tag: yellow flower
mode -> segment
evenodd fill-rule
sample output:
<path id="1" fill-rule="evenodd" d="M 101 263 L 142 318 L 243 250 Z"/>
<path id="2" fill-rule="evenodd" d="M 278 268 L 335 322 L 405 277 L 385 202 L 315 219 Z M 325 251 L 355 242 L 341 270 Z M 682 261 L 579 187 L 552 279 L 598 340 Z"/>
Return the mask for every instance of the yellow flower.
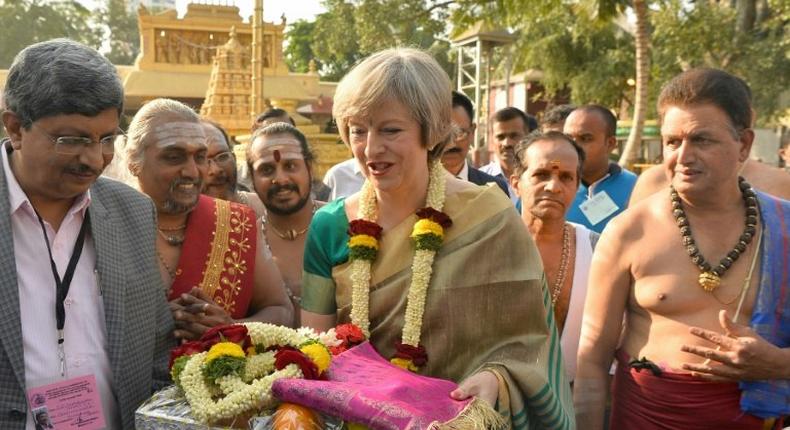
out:
<path id="1" fill-rule="evenodd" d="M 349 243 L 349 247 L 362 246 L 372 248 L 378 250 L 379 246 L 377 239 L 375 237 L 368 235 L 361 234 L 359 235 L 355 235 L 350 238 Z"/>
<path id="2" fill-rule="evenodd" d="M 364 425 L 348 422 L 346 422 L 346 427 L 347 425 L 348 430 L 368 430 L 368 427 L 364 426 Z"/>
<path id="3" fill-rule="evenodd" d="M 238 344 L 231 342 L 221 342 L 212 346 L 206 355 L 205 364 L 209 364 L 216 359 L 225 356 L 241 358 L 245 358 L 245 354 L 242 348 Z"/>
<path id="4" fill-rule="evenodd" d="M 441 238 L 444 236 L 443 229 L 441 225 L 429 219 L 421 219 L 415 223 L 412 234 L 412 237 L 421 235 L 426 234 L 433 234 Z"/>
<path id="5" fill-rule="evenodd" d="M 318 343 L 310 343 L 300 348 L 300 351 L 309 357 L 318 368 L 319 373 L 322 373 L 328 369 L 331 361 L 331 355 L 325 346 Z"/>
<path id="6" fill-rule="evenodd" d="M 394 357 L 389 361 L 393 364 L 403 369 L 415 372 L 418 370 L 418 367 L 414 365 L 412 361 L 409 359 Z"/>

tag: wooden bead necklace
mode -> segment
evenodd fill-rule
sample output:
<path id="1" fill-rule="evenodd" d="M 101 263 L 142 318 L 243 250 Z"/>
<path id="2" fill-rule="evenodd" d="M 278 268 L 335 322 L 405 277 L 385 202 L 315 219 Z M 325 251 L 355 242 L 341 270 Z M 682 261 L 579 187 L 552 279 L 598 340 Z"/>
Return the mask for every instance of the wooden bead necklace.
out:
<path id="1" fill-rule="evenodd" d="M 702 272 L 699 276 L 698 281 L 701 287 L 707 292 L 712 292 L 721 284 L 721 278 L 746 249 L 756 233 L 758 211 L 756 195 L 752 188 L 743 178 L 739 176 L 739 187 L 746 207 L 745 214 L 745 228 L 734 248 L 722 259 L 716 267 L 712 267 L 701 254 L 692 236 L 689 221 L 684 209 L 679 195 L 674 187 L 670 186 L 670 194 L 673 214 L 682 236 L 682 242 L 692 261 Z"/>

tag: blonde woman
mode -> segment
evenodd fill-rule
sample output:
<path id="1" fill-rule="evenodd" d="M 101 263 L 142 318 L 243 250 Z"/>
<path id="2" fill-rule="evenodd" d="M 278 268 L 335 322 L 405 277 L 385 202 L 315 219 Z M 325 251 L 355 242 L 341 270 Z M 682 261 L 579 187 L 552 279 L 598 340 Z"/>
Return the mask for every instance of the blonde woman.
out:
<path id="1" fill-rule="evenodd" d="M 450 395 L 457 400 L 475 396 L 497 406 L 515 428 L 574 428 L 569 388 L 564 375 L 554 319 L 546 307 L 549 302 L 539 255 L 509 201 L 496 186 L 481 187 L 452 177 L 442 168 L 440 157 L 451 136 L 451 85 L 447 75 L 429 55 L 413 49 L 391 49 L 374 54 L 355 67 L 341 82 L 336 91 L 333 110 L 342 139 L 350 147 L 367 181 L 360 192 L 325 205 L 314 216 L 306 243 L 303 281 L 302 324 L 321 330 L 352 321 L 364 331 L 377 351 L 395 364 L 423 374 L 461 383 Z"/>

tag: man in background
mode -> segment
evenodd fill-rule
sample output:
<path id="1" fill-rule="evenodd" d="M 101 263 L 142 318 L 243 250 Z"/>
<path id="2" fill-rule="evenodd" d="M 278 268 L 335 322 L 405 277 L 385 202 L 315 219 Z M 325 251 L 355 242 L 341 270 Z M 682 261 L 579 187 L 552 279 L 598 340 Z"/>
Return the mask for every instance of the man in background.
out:
<path id="1" fill-rule="evenodd" d="M 207 173 L 203 188 L 202 193 L 215 198 L 243 204 L 252 208 L 258 217 L 262 216 L 264 212 L 263 204 L 255 193 L 239 189 L 237 182 L 237 162 L 229 136 L 222 126 L 217 123 L 201 117 L 201 123 L 206 137 L 207 151 Z"/>
<path id="2" fill-rule="evenodd" d="M 564 104 L 555 106 L 544 113 L 541 123 L 541 131 L 543 132 L 554 131 L 563 132 L 565 121 L 576 107 L 570 104 Z"/>
<path id="3" fill-rule="evenodd" d="M 470 99 L 458 91 L 452 91 L 452 98 L 453 109 L 451 115 L 453 123 L 457 128 L 453 139 L 447 146 L 442 156 L 442 162 L 444 166 L 450 173 L 459 178 L 480 185 L 494 182 L 508 195 L 508 185 L 504 178 L 491 176 L 469 165 L 467 156 L 475 135 L 476 126 L 473 122 L 474 114 L 474 108 Z"/>
<path id="4" fill-rule="evenodd" d="M 493 117 L 492 135 L 495 143 L 495 158 L 488 164 L 480 168 L 481 171 L 495 177 L 499 177 L 506 181 L 510 180 L 515 164 L 515 146 L 537 127 L 537 122 L 519 109 L 514 107 L 507 107 L 496 112 Z M 515 205 L 518 200 L 518 193 L 509 186 L 508 193 L 512 201 Z"/>
<path id="5" fill-rule="evenodd" d="M 584 149 L 586 157 L 582 174 L 582 182 L 577 192 L 576 198 L 567 215 L 567 220 L 584 226 L 600 234 L 608 222 L 617 215 L 626 209 L 630 195 L 636 181 L 636 175 L 611 161 L 609 157 L 611 153 L 617 146 L 616 135 L 617 120 L 610 110 L 602 106 L 593 104 L 580 107 L 573 111 L 565 121 L 564 133 L 570 136 Z"/>

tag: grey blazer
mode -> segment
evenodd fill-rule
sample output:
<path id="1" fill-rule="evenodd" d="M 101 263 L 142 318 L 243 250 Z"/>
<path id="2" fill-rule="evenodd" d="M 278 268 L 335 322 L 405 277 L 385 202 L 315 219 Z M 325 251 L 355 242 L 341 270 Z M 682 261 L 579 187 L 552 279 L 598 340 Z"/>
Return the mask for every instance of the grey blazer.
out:
<path id="1" fill-rule="evenodd" d="M 169 382 L 167 363 L 169 350 L 175 345 L 172 320 L 158 268 L 155 252 L 155 207 L 146 196 L 119 182 L 101 177 L 91 188 L 91 232 L 95 247 L 97 268 L 104 301 L 109 360 L 112 372 L 113 389 L 124 429 L 134 429 L 134 410 L 154 392 Z M 24 429 L 27 415 L 23 350 L 18 290 L 7 185 L 4 174 L 0 170 L 0 429 Z M 54 311 L 41 308 L 41 313 Z M 42 268 L 47 265 L 42 258 Z"/>

